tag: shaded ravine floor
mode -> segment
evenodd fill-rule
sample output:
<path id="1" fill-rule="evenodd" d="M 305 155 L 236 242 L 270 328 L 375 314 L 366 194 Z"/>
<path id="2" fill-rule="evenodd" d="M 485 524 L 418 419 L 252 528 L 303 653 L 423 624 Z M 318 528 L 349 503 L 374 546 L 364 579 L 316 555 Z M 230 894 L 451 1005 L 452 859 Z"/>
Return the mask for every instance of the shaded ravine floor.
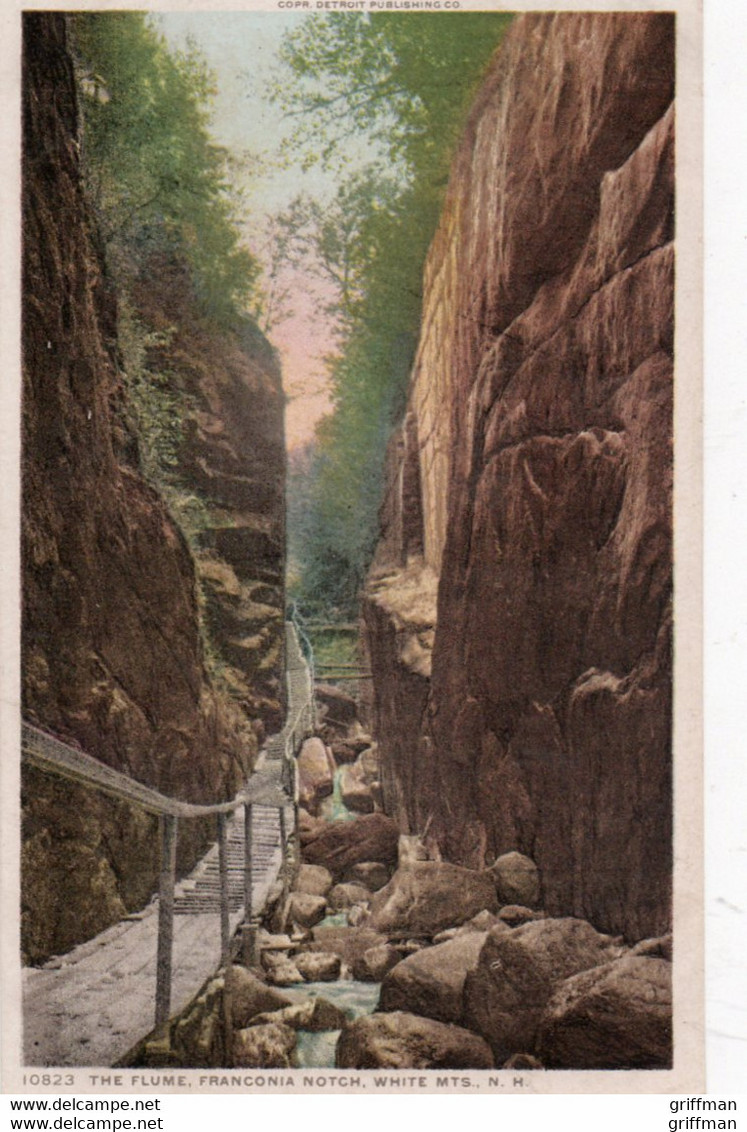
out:
<path id="1" fill-rule="evenodd" d="M 292 999 L 301 1001 L 307 998 L 325 998 L 344 1011 L 350 1021 L 375 1011 L 378 1005 L 381 984 L 347 979 L 333 981 L 297 984 L 281 988 Z M 336 1047 L 341 1030 L 314 1032 L 299 1029 L 293 1063 L 299 1068 L 334 1068 L 336 1063 Z M 346 807 L 342 797 L 341 784 L 341 766 L 335 770 L 333 793 L 321 802 L 319 813 L 327 822 L 352 821 L 358 816 Z M 348 925 L 347 912 L 329 913 L 318 927 L 343 927 Z"/>

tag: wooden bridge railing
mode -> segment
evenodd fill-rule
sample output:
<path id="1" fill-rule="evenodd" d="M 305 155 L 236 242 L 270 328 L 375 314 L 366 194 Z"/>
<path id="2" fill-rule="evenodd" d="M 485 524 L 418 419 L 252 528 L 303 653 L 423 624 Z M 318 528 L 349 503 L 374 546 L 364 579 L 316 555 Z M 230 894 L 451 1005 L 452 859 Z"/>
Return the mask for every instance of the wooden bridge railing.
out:
<path id="1" fill-rule="evenodd" d="M 295 757 L 301 745 L 314 729 L 313 682 L 301 651 L 294 625 L 286 622 L 286 675 L 288 708 L 284 730 L 269 739 L 260 755 L 259 767 L 233 801 L 209 805 L 187 803 L 161 793 L 104 764 L 26 721 L 22 725 L 22 760 L 29 767 L 64 778 L 136 806 L 160 818 L 161 861 L 159 887 L 155 1028 L 165 1025 L 170 1015 L 178 820 L 217 815 L 218 827 L 218 847 L 220 887 L 221 964 L 229 964 L 231 956 L 227 836 L 228 818 L 243 806 L 244 812 L 244 918 L 241 931 L 245 949 L 253 952 L 259 913 L 253 906 L 252 877 L 252 807 L 256 804 L 275 807 L 279 810 L 284 899 L 290 882 L 285 807 L 294 805 L 295 862 L 298 858 L 298 796 Z"/>

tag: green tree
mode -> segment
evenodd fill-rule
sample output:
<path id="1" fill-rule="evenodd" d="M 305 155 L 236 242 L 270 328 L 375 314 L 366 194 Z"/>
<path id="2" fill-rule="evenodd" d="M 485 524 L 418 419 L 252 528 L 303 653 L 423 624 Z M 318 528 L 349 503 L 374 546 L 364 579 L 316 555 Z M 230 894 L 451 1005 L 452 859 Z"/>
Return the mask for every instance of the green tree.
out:
<path id="1" fill-rule="evenodd" d="M 444 175 L 450 153 L 475 90 L 512 17 L 506 13 L 437 13 L 416 14 L 386 13 L 361 14 L 335 13 L 307 20 L 287 35 L 280 57 L 287 71 L 279 74 L 273 94 L 289 116 L 300 120 L 288 145 L 310 165 L 320 161 L 328 164 L 347 160 L 348 151 L 343 144 L 355 136 L 364 136 L 368 145 L 375 144 L 390 164 L 403 160 L 412 172 L 422 176 L 427 167 Z"/>
<path id="2" fill-rule="evenodd" d="M 226 151 L 212 142 L 208 129 L 214 81 L 194 47 L 184 53 L 171 52 L 143 13 L 115 12 L 81 12 L 73 16 L 84 118 L 83 167 L 112 267 L 124 278 L 135 273 L 151 251 L 167 249 L 179 252 L 191 266 L 196 291 L 208 313 L 228 320 L 255 300 L 258 265 L 250 252 L 239 243 L 237 200 L 231 191 L 230 158 Z"/>
<path id="3" fill-rule="evenodd" d="M 342 334 L 366 316 L 368 281 L 373 273 L 375 260 L 382 254 L 382 231 L 395 214 L 398 206 L 398 187 L 393 178 L 382 174 L 376 166 L 367 166 L 341 179 L 335 197 L 322 203 L 308 195 L 298 195 L 277 221 L 283 232 L 286 261 L 296 267 L 303 266 L 308 274 L 316 277 L 326 285 L 319 305 L 321 312 L 337 321 Z"/>

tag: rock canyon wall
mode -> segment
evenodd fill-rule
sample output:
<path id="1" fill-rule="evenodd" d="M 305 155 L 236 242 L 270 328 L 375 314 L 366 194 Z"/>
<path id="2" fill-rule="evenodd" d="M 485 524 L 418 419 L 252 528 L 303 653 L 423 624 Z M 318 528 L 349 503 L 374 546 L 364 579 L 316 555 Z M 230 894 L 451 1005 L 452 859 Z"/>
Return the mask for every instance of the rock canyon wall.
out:
<path id="1" fill-rule="evenodd" d="M 178 455 L 186 483 L 192 484 L 205 515 L 204 546 L 194 554 L 162 498 L 144 479 L 118 342 L 117 299 L 106 271 L 81 180 L 78 109 L 64 16 L 32 14 L 25 21 L 24 145 L 23 506 L 23 716 L 158 790 L 190 801 L 211 802 L 232 797 L 252 764 L 263 727 L 274 726 L 281 712 L 283 529 L 283 405 L 277 366 L 260 334 L 249 326 L 220 334 L 194 312 L 177 272 L 159 301 L 151 284 L 136 297 L 152 328 L 166 321 L 181 328 L 168 338 L 169 363 L 190 399 Z M 23 781 L 23 930 L 25 954 L 32 962 L 66 949 L 148 901 L 159 867 L 155 823 L 137 811 L 35 771 Z M 181 865 L 190 864 L 213 830 L 184 822 L 181 838 Z M 211 630 L 228 656 L 223 680 L 209 676 L 205 643 Z"/>
<path id="2" fill-rule="evenodd" d="M 664 932 L 669 924 L 671 876 L 671 425 L 673 370 L 674 18 L 668 14 L 542 14 L 517 16 L 477 99 L 455 161 L 444 212 L 426 267 L 422 330 L 404 423 L 391 445 L 382 537 L 364 600 L 367 645 L 375 677 L 374 711 L 386 808 L 448 860 L 478 868 L 508 849 L 526 853 L 539 864 L 548 913 L 577 915 L 633 939 Z"/>

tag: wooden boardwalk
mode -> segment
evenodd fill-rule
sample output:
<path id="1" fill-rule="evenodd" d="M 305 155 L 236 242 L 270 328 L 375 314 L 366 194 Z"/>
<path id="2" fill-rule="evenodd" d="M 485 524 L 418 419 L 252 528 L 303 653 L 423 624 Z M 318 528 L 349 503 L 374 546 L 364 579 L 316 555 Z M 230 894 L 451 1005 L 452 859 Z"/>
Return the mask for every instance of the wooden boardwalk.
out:
<path id="1" fill-rule="evenodd" d="M 29 1066 L 73 1066 L 106 1067 L 114 1065 L 153 1029 L 157 963 L 158 901 L 155 897 L 142 913 L 131 916 L 43 967 L 24 970 L 23 984 L 24 1063 Z M 294 634 L 287 633 L 289 710 L 285 731 L 269 739 L 245 789 L 252 798 L 252 912 L 259 914 L 279 880 L 282 864 L 280 808 L 262 801 L 283 797 L 279 792 L 284 775 L 283 754 L 290 742 L 294 748 L 311 726 L 311 713 L 305 707 L 311 682 Z M 214 845 L 189 876 L 180 882 L 175 889 L 171 1005 L 171 1015 L 180 1012 L 221 963 L 220 889 L 218 846 Z M 244 920 L 244 808 L 242 804 L 227 821 L 227 850 L 231 932 Z M 287 835 L 292 835 L 295 826 L 292 799 L 287 799 L 284 815 Z"/>
<path id="2" fill-rule="evenodd" d="M 121 922 L 40 969 L 25 969 L 23 990 L 24 1060 L 28 1066 L 112 1066 L 153 1029 L 159 901 L 155 900 L 140 915 Z M 218 859 L 215 846 L 189 877 L 180 883 L 176 890 L 173 964 L 172 1011 L 178 1013 L 217 969 L 221 959 L 220 909 L 217 888 L 212 889 L 212 863 Z M 255 909 L 262 907 L 277 880 L 281 864 L 278 810 L 257 806 L 253 818 L 253 889 Z M 240 854 L 231 853 L 229 864 L 232 890 L 240 895 L 231 914 L 232 931 L 243 919 L 243 811 L 239 809 L 229 825 L 229 843 L 239 847 Z"/>

